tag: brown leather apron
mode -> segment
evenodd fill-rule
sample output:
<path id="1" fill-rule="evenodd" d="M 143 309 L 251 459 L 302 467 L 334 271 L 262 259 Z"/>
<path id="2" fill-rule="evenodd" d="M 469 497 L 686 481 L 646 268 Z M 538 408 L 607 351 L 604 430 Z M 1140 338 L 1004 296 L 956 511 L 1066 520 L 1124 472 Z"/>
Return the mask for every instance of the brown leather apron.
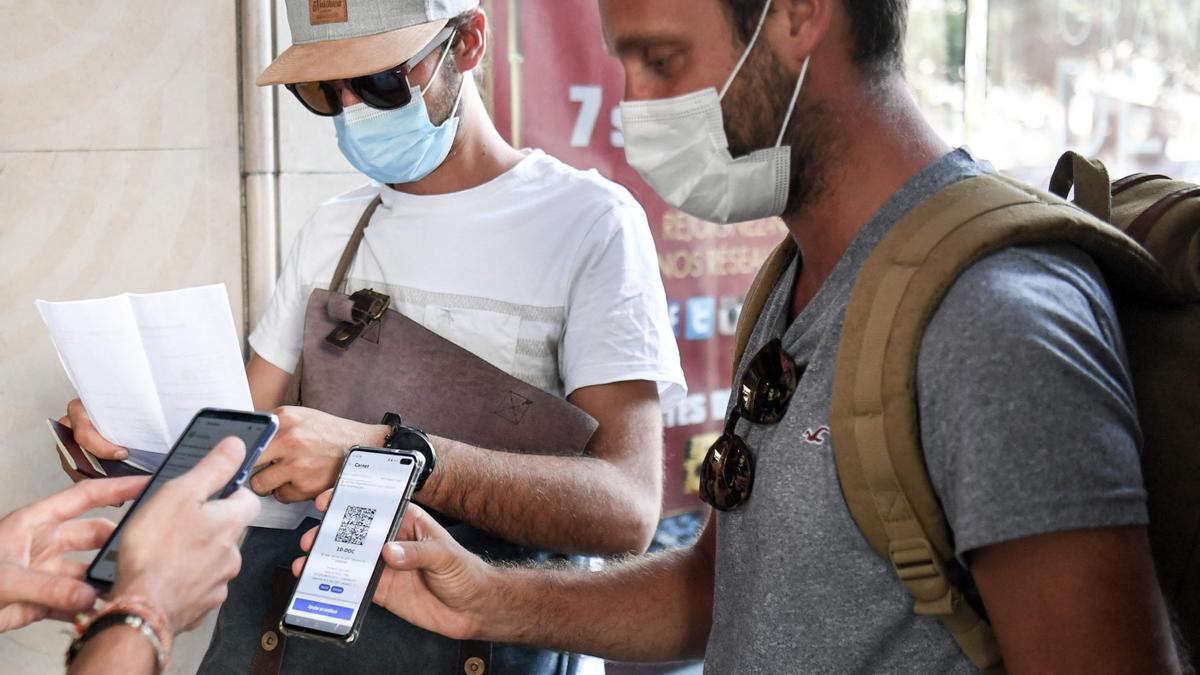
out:
<path id="1" fill-rule="evenodd" d="M 388 307 L 391 299 L 372 290 L 360 290 L 348 296 L 343 293 L 347 275 L 380 198 L 376 197 L 362 214 L 337 265 L 328 291 L 318 289 L 311 294 L 306 314 L 303 354 L 287 398 L 289 404 L 302 405 L 347 419 L 375 424 L 386 411 L 400 412 L 405 421 L 428 432 L 485 447 L 560 454 L 581 454 L 597 424 L 589 415 L 547 393 L 485 364 L 477 357 L 435 335 Z M 254 675 L 275 675 L 281 671 L 289 640 L 277 628 L 297 582 L 288 568 L 276 568 L 251 670 Z M 466 547 L 494 559 L 525 559 L 550 555 L 507 545 L 461 524 L 450 529 Z M 490 642 L 458 641 L 457 667 L 450 672 L 480 675 L 492 670 L 493 646 Z M 401 376 L 414 360 L 426 363 L 440 359 L 433 368 L 443 376 L 437 383 L 437 396 L 430 395 L 429 386 L 413 386 L 412 379 Z M 406 643 L 397 643 L 395 650 L 406 650 Z M 448 654 L 434 661 L 448 664 Z M 346 652 L 348 666 L 352 652 Z"/>

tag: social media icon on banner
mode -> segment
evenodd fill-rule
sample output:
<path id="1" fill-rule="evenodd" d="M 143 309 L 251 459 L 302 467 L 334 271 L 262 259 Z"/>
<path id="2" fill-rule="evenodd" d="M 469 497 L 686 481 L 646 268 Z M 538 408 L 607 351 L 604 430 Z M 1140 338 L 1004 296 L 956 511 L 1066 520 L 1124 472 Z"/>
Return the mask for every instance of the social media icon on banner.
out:
<path id="1" fill-rule="evenodd" d="M 717 333 L 724 336 L 730 336 L 735 335 L 737 322 L 745 299 L 741 296 L 722 296 L 720 300 L 719 310 L 717 316 Z"/>
<path id="2" fill-rule="evenodd" d="M 704 296 L 687 299 L 687 312 L 685 328 L 685 339 L 690 340 L 702 340 L 711 338 L 715 335 L 716 303 L 715 298 L 711 296 Z"/>
<path id="3" fill-rule="evenodd" d="M 668 313 L 671 324 L 673 336 L 677 338 L 679 337 L 680 314 L 681 306 L 678 301 L 668 301 Z"/>

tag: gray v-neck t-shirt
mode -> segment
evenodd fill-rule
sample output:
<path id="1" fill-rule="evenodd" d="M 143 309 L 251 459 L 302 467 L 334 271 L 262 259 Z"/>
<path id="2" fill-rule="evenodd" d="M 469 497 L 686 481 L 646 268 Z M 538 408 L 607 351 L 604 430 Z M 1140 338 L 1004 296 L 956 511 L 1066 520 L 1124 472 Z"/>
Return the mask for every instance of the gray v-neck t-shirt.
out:
<path id="1" fill-rule="evenodd" d="M 1097 267 L 1085 253 L 1067 245 L 1010 248 L 977 262 L 955 282 L 930 322 L 920 347 L 917 377 L 921 433 L 926 463 L 950 523 L 959 555 L 995 543 L 1063 530 L 1143 524 L 1148 522 L 1139 461 L 1140 436 L 1128 366 L 1113 304 Z M 828 427 L 834 365 L 846 306 L 860 267 L 888 230 L 913 208 L 949 184 L 993 170 L 960 148 L 919 173 L 897 192 L 864 227 L 810 303 L 793 322 L 786 321 L 798 262 L 783 275 L 763 311 L 735 379 L 758 348 L 774 337 L 805 371 L 784 419 L 773 426 L 740 421 L 736 428 L 756 458 L 753 496 L 736 511 L 718 514 L 715 605 L 705 664 L 710 673 L 974 672 L 973 668 L 937 619 L 913 615 L 912 600 L 888 563 L 870 548 L 851 518 L 839 486 Z"/>

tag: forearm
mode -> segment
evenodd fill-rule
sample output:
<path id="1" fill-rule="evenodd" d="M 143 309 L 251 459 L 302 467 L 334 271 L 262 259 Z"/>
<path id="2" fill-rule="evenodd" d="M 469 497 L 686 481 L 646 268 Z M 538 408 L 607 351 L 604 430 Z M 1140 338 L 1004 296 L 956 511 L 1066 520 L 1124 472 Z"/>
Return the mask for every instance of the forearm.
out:
<path id="1" fill-rule="evenodd" d="M 712 558 L 697 548 L 637 558 L 597 573 L 567 570 L 495 568 L 489 609 L 483 614 L 482 639 L 554 648 L 622 661 L 646 662 L 682 660 L 702 657 L 712 622 Z"/>
<path id="2" fill-rule="evenodd" d="M 661 496 L 660 479 L 656 476 L 650 488 L 645 480 L 633 483 L 613 463 L 594 457 L 571 457 L 518 454 L 486 450 L 453 441 L 437 439 L 438 466 L 425 488 L 414 497 L 420 504 L 515 543 L 567 553 L 591 553 L 614 554 L 644 551 L 655 528 Z"/>
<path id="3" fill-rule="evenodd" d="M 251 357 L 246 366 L 246 373 L 253 403 L 255 410 L 268 411 L 286 403 L 287 395 L 291 386 L 292 375 L 267 361 L 257 354 L 252 352 Z"/>
<path id="4" fill-rule="evenodd" d="M 157 672 L 157 666 L 155 652 L 149 641 L 134 628 L 123 626 L 115 626 L 101 632 L 86 642 L 67 672 L 71 675 L 109 675 L 113 673 L 125 673 L 129 675 L 152 675 Z"/>

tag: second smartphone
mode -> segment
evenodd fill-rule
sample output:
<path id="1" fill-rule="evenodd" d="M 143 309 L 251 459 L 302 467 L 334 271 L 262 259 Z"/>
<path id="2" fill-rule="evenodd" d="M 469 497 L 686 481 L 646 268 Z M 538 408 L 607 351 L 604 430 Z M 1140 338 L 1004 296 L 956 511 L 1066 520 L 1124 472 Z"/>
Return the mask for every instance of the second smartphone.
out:
<path id="1" fill-rule="evenodd" d="M 167 482 L 191 469 L 217 444 L 226 437 L 233 436 L 240 438 L 246 446 L 246 456 L 237 474 L 212 498 L 222 498 L 231 494 L 241 486 L 263 450 L 276 433 L 278 422 L 275 415 L 206 408 L 198 412 L 167 455 L 146 487 L 122 519 L 113 533 L 101 549 L 86 572 L 87 581 L 102 592 L 108 590 L 115 581 L 121 534 L 125 525 L 138 508 Z"/>
<path id="2" fill-rule="evenodd" d="M 417 451 L 401 449 L 384 449 L 356 446 L 348 452 L 329 505 L 301 575 L 281 622 L 281 628 L 286 634 L 320 638 L 347 645 L 356 639 L 374 594 L 383 566 L 380 556 L 383 546 L 394 537 L 410 498 L 424 469 L 424 457 Z M 429 443 L 423 435 L 409 429 L 410 441 Z"/>

